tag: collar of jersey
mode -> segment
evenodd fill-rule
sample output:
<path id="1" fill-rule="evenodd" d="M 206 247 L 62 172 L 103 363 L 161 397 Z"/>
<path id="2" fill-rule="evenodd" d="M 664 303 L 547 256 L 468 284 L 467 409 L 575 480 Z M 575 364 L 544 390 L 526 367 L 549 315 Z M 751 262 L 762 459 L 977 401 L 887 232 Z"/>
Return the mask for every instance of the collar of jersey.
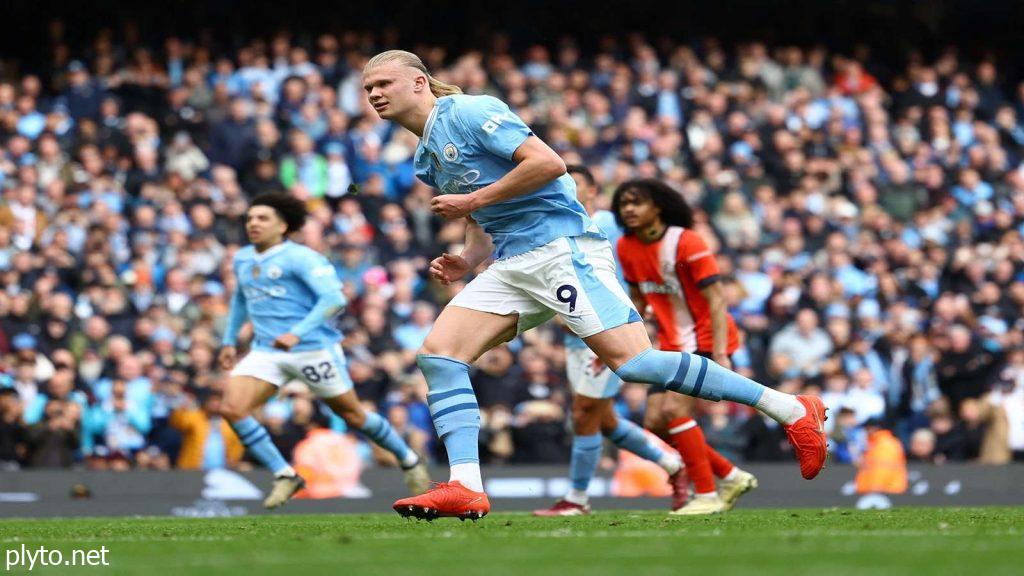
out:
<path id="1" fill-rule="evenodd" d="M 261 253 L 254 250 L 254 257 L 257 262 L 260 262 L 282 250 L 289 242 L 287 240 Z"/>
<path id="2" fill-rule="evenodd" d="M 436 119 L 437 114 L 440 107 L 441 100 L 447 97 L 436 98 L 435 104 L 426 122 L 422 139 L 424 143 L 428 141 L 431 129 Z"/>

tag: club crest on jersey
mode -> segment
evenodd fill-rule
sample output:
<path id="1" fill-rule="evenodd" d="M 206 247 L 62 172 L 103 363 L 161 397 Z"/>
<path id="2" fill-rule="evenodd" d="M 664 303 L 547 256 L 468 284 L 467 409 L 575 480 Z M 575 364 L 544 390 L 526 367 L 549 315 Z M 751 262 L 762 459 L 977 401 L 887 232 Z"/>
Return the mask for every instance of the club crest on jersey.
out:
<path id="1" fill-rule="evenodd" d="M 267 278 L 274 280 L 278 279 L 282 276 L 283 272 L 281 268 L 277 266 L 271 265 L 267 270 Z"/>
<path id="2" fill-rule="evenodd" d="M 447 143 L 443 149 L 443 154 L 446 160 L 450 162 L 455 162 L 458 158 L 459 154 L 457 149 L 453 143 Z"/>

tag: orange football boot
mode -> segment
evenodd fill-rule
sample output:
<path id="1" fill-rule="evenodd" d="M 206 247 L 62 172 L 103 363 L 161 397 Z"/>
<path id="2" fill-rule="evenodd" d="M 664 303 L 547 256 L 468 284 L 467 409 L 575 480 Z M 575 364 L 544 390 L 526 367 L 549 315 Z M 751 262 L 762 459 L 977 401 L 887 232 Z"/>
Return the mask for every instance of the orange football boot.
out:
<path id="1" fill-rule="evenodd" d="M 793 448 L 800 465 L 801 473 L 804 479 L 814 479 L 825 465 L 828 444 L 823 423 L 827 420 L 826 409 L 820 398 L 816 396 L 800 395 L 796 398 L 804 405 L 806 412 L 804 416 L 792 424 L 783 426 L 789 441 Z"/>
<path id="2" fill-rule="evenodd" d="M 446 483 L 436 483 L 425 493 L 415 496 L 398 500 L 393 505 L 393 509 L 403 517 L 413 517 L 429 521 L 441 517 L 454 517 L 463 520 L 470 519 L 476 521 L 490 512 L 490 505 L 486 493 L 473 491 L 465 487 L 458 480 Z"/>

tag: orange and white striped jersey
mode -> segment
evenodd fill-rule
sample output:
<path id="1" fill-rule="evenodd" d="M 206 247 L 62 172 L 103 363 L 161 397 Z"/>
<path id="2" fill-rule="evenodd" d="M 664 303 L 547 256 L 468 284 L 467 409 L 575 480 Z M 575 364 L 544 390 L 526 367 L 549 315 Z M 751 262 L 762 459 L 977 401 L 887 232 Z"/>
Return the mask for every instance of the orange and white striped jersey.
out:
<path id="1" fill-rule="evenodd" d="M 646 302 L 653 310 L 658 327 L 658 347 L 662 350 L 710 353 L 713 351 L 713 334 L 709 303 L 700 290 L 718 280 L 720 272 L 714 255 L 698 233 L 681 227 L 669 226 L 660 240 L 646 244 L 631 233 L 620 238 L 617 245 L 618 256 L 626 281 L 639 288 Z M 738 331 L 732 318 L 727 315 L 728 329 L 727 353 L 732 354 L 739 346 Z"/>

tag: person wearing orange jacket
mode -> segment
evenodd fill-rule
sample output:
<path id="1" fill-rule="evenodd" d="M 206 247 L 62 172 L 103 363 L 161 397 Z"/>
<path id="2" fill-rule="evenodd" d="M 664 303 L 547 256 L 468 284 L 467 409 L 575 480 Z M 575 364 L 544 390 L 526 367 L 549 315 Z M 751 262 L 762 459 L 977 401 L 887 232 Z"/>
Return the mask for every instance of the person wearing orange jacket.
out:
<path id="1" fill-rule="evenodd" d="M 244 454 L 244 448 L 226 419 L 219 416 L 222 390 L 201 389 L 196 393 L 200 407 L 190 406 L 183 406 L 172 413 L 169 420 L 170 425 L 182 433 L 182 444 L 176 464 L 179 469 L 207 469 L 233 467 L 240 462 Z"/>
<path id="2" fill-rule="evenodd" d="M 855 482 L 857 494 L 878 493 L 899 494 L 907 491 L 908 479 L 905 453 L 901 442 L 876 419 L 870 419 L 864 425 L 867 436 L 867 446 L 861 457 Z"/>

